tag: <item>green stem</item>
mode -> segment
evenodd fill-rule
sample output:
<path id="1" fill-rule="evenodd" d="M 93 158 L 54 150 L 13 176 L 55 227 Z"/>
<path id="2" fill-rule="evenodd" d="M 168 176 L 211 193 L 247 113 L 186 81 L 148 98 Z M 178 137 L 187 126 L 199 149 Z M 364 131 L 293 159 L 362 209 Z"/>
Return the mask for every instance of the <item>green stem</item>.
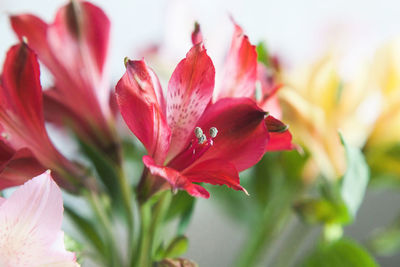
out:
<path id="1" fill-rule="evenodd" d="M 133 253 L 135 248 L 134 243 L 134 224 L 133 205 L 132 201 L 135 199 L 132 196 L 132 192 L 129 185 L 127 180 L 123 169 L 122 168 L 118 170 L 118 175 L 117 175 L 120 188 L 120 191 L 122 195 L 122 200 L 124 208 L 126 212 L 125 215 L 128 231 L 128 241 L 127 245 L 128 249 L 128 262 L 131 262 L 132 257 L 134 257 Z"/>
<path id="2" fill-rule="evenodd" d="M 92 207 L 92 209 L 95 213 L 96 217 L 97 217 L 104 232 L 106 239 L 106 244 L 108 248 L 108 258 L 110 266 L 121 266 L 117 245 L 114 235 L 112 231 L 112 224 L 107 215 L 104 207 L 101 203 L 101 200 L 99 199 L 97 194 L 93 192 L 88 192 L 87 198 Z"/>
<path id="3" fill-rule="evenodd" d="M 159 244 L 159 238 L 160 228 L 163 224 L 167 210 L 168 210 L 171 200 L 171 194 L 168 190 L 160 194 L 162 194 L 157 202 L 153 203 L 151 200 L 144 203 L 140 206 L 141 219 L 140 240 L 139 250 L 138 257 L 136 263 L 131 266 L 143 267 L 152 266 L 153 261 L 153 257 L 157 248 Z"/>
<path id="4" fill-rule="evenodd" d="M 151 207 L 150 203 L 144 203 L 140 208 L 140 218 L 141 222 L 140 237 L 140 242 L 138 250 L 139 250 L 137 256 L 136 263 L 131 266 L 143 267 L 141 266 L 145 267 L 150 266 L 151 262 L 150 255 L 150 249 L 151 243 L 150 230 L 151 216 L 152 218 L 151 211 Z"/>
<path id="5" fill-rule="evenodd" d="M 296 221 L 296 226 L 291 230 L 291 234 L 285 239 L 283 245 L 281 245 L 281 249 L 277 250 L 279 251 L 273 262 L 271 266 L 283 267 L 292 266 L 296 259 L 297 253 L 302 246 L 301 246 L 310 232 L 311 228 L 310 226 L 306 225 L 299 221 Z"/>
<path id="6" fill-rule="evenodd" d="M 261 255 L 265 254 L 269 248 L 272 241 L 275 239 L 276 235 L 287 222 L 291 211 L 291 204 L 294 192 L 291 188 L 287 188 L 280 192 L 275 194 L 271 201 L 266 206 L 261 216 L 251 227 L 251 232 L 248 238 L 243 245 L 238 258 L 236 259 L 235 266 L 242 267 L 254 266 L 259 260 Z"/>

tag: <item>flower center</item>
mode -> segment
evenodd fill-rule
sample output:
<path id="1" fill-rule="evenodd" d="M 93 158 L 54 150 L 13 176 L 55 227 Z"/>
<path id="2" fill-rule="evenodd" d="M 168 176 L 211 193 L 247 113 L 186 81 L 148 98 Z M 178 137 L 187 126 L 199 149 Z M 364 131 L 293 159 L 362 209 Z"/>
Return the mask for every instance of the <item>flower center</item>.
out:
<path id="1" fill-rule="evenodd" d="M 195 127 L 194 132 L 195 138 L 192 139 L 186 149 L 176 156 L 167 166 L 174 168 L 178 170 L 183 170 L 203 155 L 214 143 L 213 139 L 217 136 L 218 132 L 217 127 L 211 127 L 209 130 L 209 137 L 206 136 L 203 131 L 200 127 Z"/>

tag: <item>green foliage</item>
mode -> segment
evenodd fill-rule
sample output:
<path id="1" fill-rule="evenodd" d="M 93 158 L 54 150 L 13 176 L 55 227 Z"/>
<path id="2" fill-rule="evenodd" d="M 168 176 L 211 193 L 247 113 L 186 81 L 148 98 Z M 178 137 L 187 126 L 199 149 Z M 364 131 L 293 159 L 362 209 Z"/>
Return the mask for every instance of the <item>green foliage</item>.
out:
<path id="1" fill-rule="evenodd" d="M 294 208 L 306 222 L 311 223 L 340 224 L 344 225 L 352 222 L 355 218 L 357 212 L 363 200 L 369 179 L 369 171 L 368 166 L 361 151 L 357 148 L 349 146 L 341 136 L 342 142 L 346 152 L 347 164 L 347 170 L 343 177 L 338 181 L 328 181 L 323 179 L 319 185 L 319 196 L 314 198 L 308 197 L 298 201 Z"/>
<path id="2" fill-rule="evenodd" d="M 396 220 L 390 225 L 388 227 L 377 230 L 369 241 L 369 246 L 373 253 L 382 256 L 389 256 L 394 254 L 400 251 L 400 218 L 396 218 Z"/>
<path id="3" fill-rule="evenodd" d="M 73 209 L 70 208 L 66 205 L 64 205 L 64 209 L 68 216 L 71 220 L 82 233 L 87 240 L 100 254 L 105 250 L 105 246 L 101 236 L 97 231 L 95 225 L 92 221 L 85 217 L 79 214 Z"/>
<path id="4" fill-rule="evenodd" d="M 373 267 L 378 266 L 375 261 L 363 247 L 354 241 L 347 239 L 340 239 L 334 242 L 324 243 L 320 244 L 318 248 L 306 259 L 302 265 L 304 267 L 322 267 L 320 266 L 329 267 Z"/>
<path id="5" fill-rule="evenodd" d="M 257 60 L 262 63 L 266 66 L 270 66 L 271 65 L 269 52 L 268 51 L 265 42 L 260 42 L 256 47 L 257 56 Z"/>
<path id="6" fill-rule="evenodd" d="M 78 263 L 82 264 L 83 258 L 83 253 L 84 247 L 83 245 L 79 243 L 68 235 L 66 234 L 64 234 L 64 241 L 65 249 L 68 251 L 74 252 Z"/>
<path id="7" fill-rule="evenodd" d="M 78 139 L 79 144 L 82 151 L 85 155 L 90 161 L 93 165 L 99 178 L 104 185 L 107 190 L 110 194 L 112 199 L 119 199 L 118 178 L 118 171 L 116 167 L 111 160 L 95 147 L 87 143 L 82 140 Z"/>
<path id="8" fill-rule="evenodd" d="M 347 169 L 342 179 L 341 190 L 341 195 L 352 217 L 354 218 L 361 204 L 365 194 L 369 179 L 369 169 L 363 155 L 359 149 L 349 146 L 341 136 L 342 142 L 345 148 L 347 161 Z"/>

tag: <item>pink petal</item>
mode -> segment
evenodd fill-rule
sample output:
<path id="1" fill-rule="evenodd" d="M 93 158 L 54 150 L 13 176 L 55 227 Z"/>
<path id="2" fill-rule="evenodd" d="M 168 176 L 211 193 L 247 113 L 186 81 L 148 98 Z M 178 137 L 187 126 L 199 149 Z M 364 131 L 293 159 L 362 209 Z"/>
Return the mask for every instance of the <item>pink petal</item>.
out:
<path id="1" fill-rule="evenodd" d="M 51 178 L 49 172 L 43 174 L 32 179 L 16 190 L 0 207 L 0 241 L 0 263 L 7 266 L 31 266 L 34 264 L 38 266 L 52 263 L 53 262 L 74 262 L 75 258 L 74 254 L 66 251 L 63 245 L 59 240 L 63 210 L 61 191 Z"/>
<path id="2" fill-rule="evenodd" d="M 223 72 L 220 89 L 215 94 L 218 99 L 226 97 L 254 97 L 255 84 L 257 77 L 257 56 L 256 47 L 252 45 L 240 26 L 235 23 L 235 30 L 232 39 L 231 46 L 226 59 Z"/>
<path id="3" fill-rule="evenodd" d="M 173 73 L 168 85 L 167 104 L 167 120 L 172 132 L 171 144 L 168 157 L 171 158 L 180 152 L 192 134 L 198 119 L 201 115 L 211 99 L 214 86 L 215 72 L 213 64 L 202 44 L 197 44 L 187 54 L 185 59 L 180 62 Z"/>
<path id="4" fill-rule="evenodd" d="M 171 132 L 166 122 L 162 108 L 164 101 L 160 84 L 157 78 L 151 69 L 147 67 L 144 61 L 127 61 L 127 71 L 118 83 L 116 87 L 116 91 L 117 101 L 123 118 L 130 129 L 143 144 L 146 148 L 149 154 L 154 157 L 157 163 L 162 163 L 166 156 L 169 146 L 171 136 Z"/>
<path id="5" fill-rule="evenodd" d="M 268 132 L 264 120 L 265 112 L 260 109 L 250 98 L 225 98 L 208 107 L 199 121 L 197 125 L 207 132 L 212 127 L 216 127 L 218 131 L 218 135 L 214 139 L 213 146 L 197 161 L 204 161 L 212 159 L 224 160 L 233 164 L 239 172 L 252 166 L 258 162 L 264 154 L 268 139 Z"/>
<path id="6" fill-rule="evenodd" d="M 202 182 L 209 183 L 215 185 L 225 185 L 236 190 L 243 190 L 247 195 L 247 191 L 240 185 L 239 175 L 234 165 L 228 162 L 221 160 L 215 159 L 217 160 L 211 160 L 203 161 L 199 163 L 193 165 L 187 169 L 182 172 L 191 182 L 196 182 L 200 183 Z"/>
<path id="7" fill-rule="evenodd" d="M 209 194 L 207 190 L 206 190 L 201 186 L 193 183 L 186 177 L 179 172 L 173 169 L 168 167 L 160 166 L 156 165 L 153 159 L 148 156 L 144 156 L 143 161 L 146 167 L 150 170 L 151 174 L 158 176 L 164 179 L 169 182 L 173 189 L 177 189 L 186 190 L 191 196 L 198 197 L 209 198 Z"/>

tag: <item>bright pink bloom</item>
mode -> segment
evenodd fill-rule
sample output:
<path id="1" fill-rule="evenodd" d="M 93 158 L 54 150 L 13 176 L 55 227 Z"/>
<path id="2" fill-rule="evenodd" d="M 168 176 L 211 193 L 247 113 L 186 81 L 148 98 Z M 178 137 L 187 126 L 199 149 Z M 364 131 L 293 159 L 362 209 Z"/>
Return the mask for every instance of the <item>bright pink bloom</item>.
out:
<path id="1" fill-rule="evenodd" d="M 49 266 L 75 267 L 80 265 L 76 262 L 74 253 L 66 251 L 64 245 L 64 234 L 61 230 L 61 226 L 63 215 L 63 205 L 61 192 L 59 188 L 52 179 L 49 170 L 39 176 L 33 178 L 17 189 L 8 199 L 0 198 L 0 266 L 5 267 Z"/>
<path id="2" fill-rule="evenodd" d="M 11 186 L 19 185 L 32 177 L 42 172 L 46 169 L 51 169 L 55 171 L 57 182 L 65 188 L 72 190 L 75 184 L 82 174 L 79 169 L 60 154 L 52 144 L 47 134 L 44 122 L 42 100 L 42 89 L 40 83 L 40 71 L 36 56 L 33 51 L 24 44 L 14 45 L 8 52 L 4 64 L 0 82 L 0 128 L 1 132 L 0 141 L 0 189 Z"/>
<path id="3" fill-rule="evenodd" d="M 247 98 L 223 99 L 211 105 L 214 83 L 215 73 L 213 64 L 202 44 L 197 44 L 187 53 L 186 58 L 181 61 L 176 68 L 169 82 L 165 97 L 157 77 L 144 61 L 126 61 L 127 71 L 116 86 L 117 100 L 123 117 L 128 126 L 143 144 L 149 154 L 143 158 L 143 162 L 153 176 L 144 173 L 147 184 L 141 188 L 151 193 L 165 187 L 165 182 L 156 177 L 161 177 L 168 181 L 174 190 L 183 189 L 193 196 L 209 198 L 209 194 L 204 188 L 197 184 L 202 182 L 220 185 L 224 184 L 236 190 L 245 190 L 240 184 L 238 172 L 253 166 L 264 154 L 268 138 L 267 129 L 263 122 L 265 114 L 254 102 Z"/>
<path id="4" fill-rule="evenodd" d="M 105 73 L 105 66 L 109 43 L 110 21 L 101 9 L 88 2 L 72 1 L 57 12 L 54 22 L 50 25 L 33 15 L 27 14 L 10 17 L 13 29 L 20 39 L 25 37 L 30 47 L 37 53 L 38 57 L 54 76 L 55 87 L 44 92 L 45 119 L 49 121 L 61 125 L 70 125 L 85 141 L 93 143 L 104 151 L 111 152 L 115 147 L 115 136 L 111 125 L 113 120 L 109 106 L 109 86 L 107 73 Z"/>
<path id="5" fill-rule="evenodd" d="M 234 24 L 235 28 L 232 39 L 230 48 L 224 65 L 222 78 L 220 81 L 220 86 L 214 91 L 214 102 L 224 98 L 235 97 L 233 98 L 247 97 L 256 101 L 258 106 L 270 114 L 265 120 L 269 133 L 269 141 L 266 147 L 266 151 L 289 150 L 293 149 L 292 138 L 291 134 L 283 123 L 279 122 L 282 127 L 279 127 L 279 132 L 275 131 L 275 127 L 271 126 L 272 121 L 278 121 L 274 116 L 281 119 L 281 112 L 276 93 L 281 86 L 274 81 L 265 66 L 257 61 L 257 56 L 256 47 L 250 43 L 249 38 L 244 34 L 243 29 L 232 20 Z M 202 41 L 202 36 L 200 27 L 197 23 L 191 37 L 193 44 L 198 43 Z M 256 82 L 258 81 L 260 85 L 259 92 L 256 92 Z"/>

